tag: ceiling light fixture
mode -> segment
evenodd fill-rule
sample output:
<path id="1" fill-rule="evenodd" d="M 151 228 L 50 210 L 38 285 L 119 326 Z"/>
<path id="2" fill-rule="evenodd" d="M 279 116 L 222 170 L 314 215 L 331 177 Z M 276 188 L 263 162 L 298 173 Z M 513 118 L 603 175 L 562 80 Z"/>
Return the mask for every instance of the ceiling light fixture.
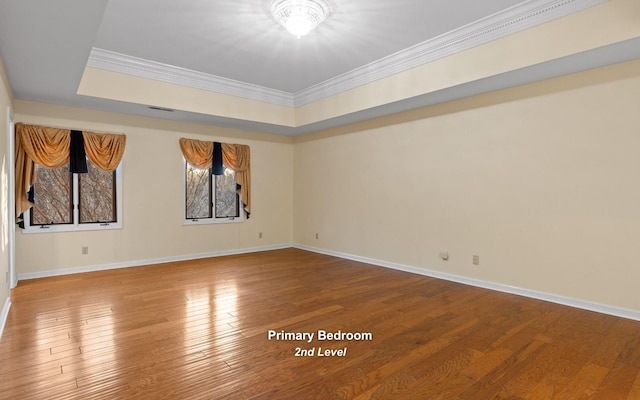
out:
<path id="1" fill-rule="evenodd" d="M 271 12 L 276 21 L 285 28 L 292 34 L 299 38 L 307 34 L 325 20 L 330 10 L 328 5 L 323 0 L 276 0 L 272 3 Z"/>

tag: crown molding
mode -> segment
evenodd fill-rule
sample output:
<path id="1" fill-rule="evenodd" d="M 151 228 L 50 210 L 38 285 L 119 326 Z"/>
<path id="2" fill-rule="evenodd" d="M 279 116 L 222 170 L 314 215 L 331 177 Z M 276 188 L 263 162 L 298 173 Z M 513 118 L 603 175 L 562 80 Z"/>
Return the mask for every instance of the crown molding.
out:
<path id="1" fill-rule="evenodd" d="M 295 93 L 290 93 L 208 74 L 126 55 L 99 48 L 92 48 L 86 67 L 95 68 L 158 81 L 288 107 L 299 107 L 337 94 L 408 70 L 457 53 L 585 9 L 605 2 L 608 0 L 530 0 L 411 47 Z"/>
<path id="2" fill-rule="evenodd" d="M 87 67 L 99 69 L 147 79 L 228 95 L 289 107 L 294 107 L 293 94 L 213 75 L 174 66 L 93 47 L 88 59 Z"/>
<path id="3" fill-rule="evenodd" d="M 322 99 L 411 69 L 489 42 L 536 26 L 605 2 L 605 0 L 531 0 L 504 10 L 490 16 L 398 52 L 298 92 L 294 96 L 296 107 L 311 103 Z"/>

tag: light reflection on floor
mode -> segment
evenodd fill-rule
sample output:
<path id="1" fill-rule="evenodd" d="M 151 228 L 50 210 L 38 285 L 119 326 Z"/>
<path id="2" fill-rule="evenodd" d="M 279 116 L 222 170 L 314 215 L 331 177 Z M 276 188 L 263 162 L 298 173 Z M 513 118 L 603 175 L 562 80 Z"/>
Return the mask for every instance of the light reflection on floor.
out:
<path id="1" fill-rule="evenodd" d="M 185 321 L 184 325 L 185 335 L 183 339 L 185 351 L 189 353 L 211 350 L 210 346 L 221 346 L 226 344 L 234 338 L 229 334 L 232 327 L 229 323 L 235 321 L 237 313 L 237 286 L 235 280 L 216 283 L 212 293 L 209 287 L 190 288 L 186 293 L 187 300 L 185 304 Z"/>

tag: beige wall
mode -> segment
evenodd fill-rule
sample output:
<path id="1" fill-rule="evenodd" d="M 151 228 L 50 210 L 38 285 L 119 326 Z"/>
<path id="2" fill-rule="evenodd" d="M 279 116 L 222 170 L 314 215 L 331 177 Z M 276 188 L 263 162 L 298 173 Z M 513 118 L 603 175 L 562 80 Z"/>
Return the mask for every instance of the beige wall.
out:
<path id="1" fill-rule="evenodd" d="M 9 203 L 9 169 L 11 160 L 11 156 L 8 150 L 9 144 L 7 140 L 7 109 L 12 106 L 12 92 L 6 76 L 2 60 L 0 58 L 0 314 L 9 296 L 9 284 L 8 280 L 9 262 L 9 244 L 8 237 L 10 228 L 8 224 Z M 0 317 L 0 326 L 2 325 L 2 321 Z"/>
<path id="2" fill-rule="evenodd" d="M 639 271 L 636 251 L 640 238 L 640 60 L 474 97 L 298 138 L 295 145 L 294 168 L 294 241 L 299 244 L 533 290 L 640 311 Z M 449 250 L 450 260 L 445 262 L 438 259 L 439 250 Z M 472 266 L 472 255 L 480 255 L 480 266 Z"/>
<path id="3" fill-rule="evenodd" d="M 268 246 L 287 245 L 292 242 L 292 179 L 293 145 L 290 138 L 205 126 L 26 102 L 16 101 L 15 122 L 127 134 L 127 143 L 123 161 L 123 230 L 63 233 L 24 234 L 19 231 L 16 236 L 18 275 L 70 268 L 135 262 L 139 260 L 152 260 Z M 252 181 L 252 214 L 250 219 L 242 223 L 190 226 L 183 226 L 183 164 L 178 142 L 180 137 L 245 144 L 251 147 Z M 81 255 L 81 246 L 89 246 L 89 255 Z M 263 239 L 258 238 L 259 232 L 263 233 Z"/>
<path id="4" fill-rule="evenodd" d="M 196 89 L 175 84 L 166 83 L 151 79 L 143 78 L 92 68 L 86 68 L 78 89 L 78 94 L 139 104 L 157 106 L 209 115 L 218 115 L 231 118 L 285 126 L 293 126 L 294 122 L 295 109 L 291 108 L 200 89 Z"/>
<path id="5" fill-rule="evenodd" d="M 16 121 L 53 126 L 126 133 L 128 141 L 124 160 L 124 230 L 102 232 L 16 235 L 18 274 L 185 256 L 196 254 L 294 243 L 624 308 L 640 310 L 640 295 L 636 287 L 640 274 L 634 252 L 640 237 L 640 112 L 640 61 L 635 61 L 316 133 L 292 140 L 285 137 L 41 104 L 15 101 Z M 180 136 L 249 144 L 252 152 L 253 218 L 241 224 L 198 226 L 182 226 L 181 160 L 177 140 Z M 439 250 L 449 250 L 451 260 L 444 262 L 438 259 Z M 471 256 L 480 255 L 480 266 L 472 266 Z M 89 255 L 81 255 L 81 246 L 89 246 Z M 9 103 L 6 92 L 0 101 Z"/>

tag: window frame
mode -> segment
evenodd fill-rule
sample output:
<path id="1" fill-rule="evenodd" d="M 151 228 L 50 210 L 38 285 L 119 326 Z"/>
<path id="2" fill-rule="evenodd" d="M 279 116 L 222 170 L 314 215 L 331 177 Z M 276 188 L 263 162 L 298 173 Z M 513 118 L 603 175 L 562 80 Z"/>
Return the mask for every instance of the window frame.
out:
<path id="1" fill-rule="evenodd" d="M 72 223 L 36 225 L 31 225 L 31 208 L 24 212 L 24 229 L 21 230 L 25 234 L 66 232 L 89 231 L 111 230 L 122 229 L 123 225 L 122 188 L 122 161 L 115 170 L 115 197 L 114 204 L 116 208 L 116 222 L 90 222 L 80 223 L 80 198 L 79 173 L 72 173 L 72 188 L 73 192 L 72 197 L 73 208 L 72 213 Z"/>
<path id="2" fill-rule="evenodd" d="M 245 221 L 242 203 L 242 198 L 240 194 L 236 192 L 237 200 L 238 217 L 229 217 L 219 218 L 215 216 L 215 204 L 216 200 L 215 191 L 215 176 L 209 168 L 209 174 L 210 178 L 209 182 L 210 192 L 209 190 L 210 208 L 210 213 L 211 217 L 190 219 L 186 218 L 187 206 L 187 181 L 186 183 L 187 172 L 186 174 L 188 162 L 183 157 L 182 161 L 182 200 L 183 204 L 182 211 L 183 225 L 198 225 L 239 223 Z"/>

